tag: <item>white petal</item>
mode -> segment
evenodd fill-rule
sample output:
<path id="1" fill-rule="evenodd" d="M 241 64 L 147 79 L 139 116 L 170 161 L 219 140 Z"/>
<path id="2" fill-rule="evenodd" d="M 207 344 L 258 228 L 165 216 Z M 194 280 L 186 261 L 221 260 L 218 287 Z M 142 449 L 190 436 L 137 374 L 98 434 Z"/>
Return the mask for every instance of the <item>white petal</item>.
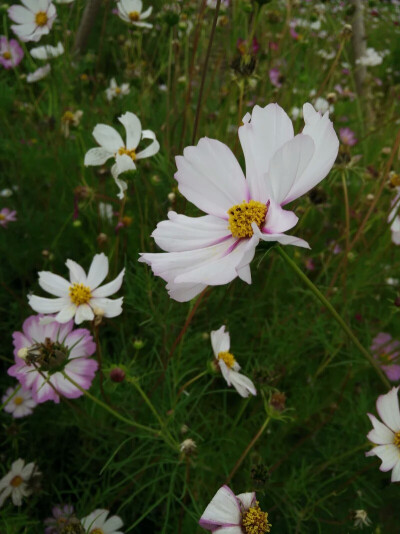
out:
<path id="1" fill-rule="evenodd" d="M 99 124 L 95 126 L 93 131 L 93 135 L 96 141 L 100 146 L 113 154 L 117 152 L 120 148 L 125 146 L 123 141 L 119 133 L 115 129 L 110 126 L 103 124 Z"/>
<path id="2" fill-rule="evenodd" d="M 176 157 L 177 170 L 175 177 L 179 185 L 179 191 L 191 202 L 205 212 L 228 220 L 227 212 L 232 206 L 249 200 L 249 194 L 244 176 L 240 166 L 230 149 L 222 143 L 214 139 L 202 138 L 197 145 L 185 148 L 184 155 Z"/>
<path id="3" fill-rule="evenodd" d="M 282 233 L 272 234 L 260 232 L 257 226 L 253 223 L 252 227 L 255 235 L 260 239 L 267 242 L 271 242 L 275 241 L 280 243 L 283 245 L 292 245 L 310 249 L 310 247 L 308 243 L 300 238 L 294 236 L 288 235 Z"/>
<path id="4" fill-rule="evenodd" d="M 294 227 L 298 222 L 298 218 L 294 212 L 282 209 L 279 205 L 272 201 L 271 200 L 269 206 L 265 223 L 263 228 L 263 232 L 272 234 L 285 232 L 290 229 Z"/>
<path id="5" fill-rule="evenodd" d="M 249 397 L 250 392 L 253 396 L 257 394 L 256 389 L 253 383 L 249 378 L 242 374 L 232 370 L 230 375 L 230 379 L 233 386 L 243 398 Z"/>
<path id="6" fill-rule="evenodd" d="M 159 151 L 160 147 L 159 143 L 156 139 L 155 133 L 149 130 L 144 130 L 142 133 L 142 139 L 152 139 L 152 143 L 143 150 L 138 153 L 137 154 L 137 159 L 142 159 L 150 157 L 154 155 Z"/>
<path id="7" fill-rule="evenodd" d="M 246 493 L 243 493 L 236 496 L 242 503 L 245 509 L 246 510 L 255 505 L 256 499 L 256 493 L 254 492 L 250 492 Z"/>
<path id="8" fill-rule="evenodd" d="M 398 397 L 398 391 L 399 387 L 393 387 L 389 393 L 380 396 L 377 400 L 376 406 L 379 414 L 383 422 L 388 427 L 396 433 L 400 431 L 400 417 Z"/>
<path id="9" fill-rule="evenodd" d="M 243 118 L 244 125 L 239 128 L 239 137 L 245 157 L 246 165 L 246 178 L 251 194 L 251 198 L 265 203 L 269 198 L 269 191 L 265 180 L 265 176 L 269 169 L 271 158 L 280 147 L 294 136 L 292 121 L 280 106 L 276 104 L 268 104 L 264 109 L 257 105 L 253 108 L 251 116 L 249 113 Z"/>
<path id="10" fill-rule="evenodd" d="M 86 274 L 82 267 L 77 263 L 74 261 L 70 259 L 66 260 L 66 265 L 69 270 L 70 280 L 72 284 L 75 283 L 81 283 L 85 285 L 87 284 L 86 279 Z"/>
<path id="11" fill-rule="evenodd" d="M 125 154 L 119 155 L 121 154 L 117 154 L 116 157 L 117 176 L 127 171 L 136 169 L 135 163 L 133 162 L 132 158 Z"/>
<path id="12" fill-rule="evenodd" d="M 84 320 L 89 320 L 89 321 L 94 319 L 94 314 L 92 308 L 87 304 L 83 304 L 78 306 L 75 314 L 75 323 L 77 324 L 81 324 Z"/>
<path id="13" fill-rule="evenodd" d="M 133 113 L 127 112 L 117 119 L 124 125 L 126 132 L 126 148 L 130 150 L 135 149 L 138 145 L 141 138 L 141 134 L 142 130 L 140 121 L 138 117 Z"/>
<path id="14" fill-rule="evenodd" d="M 47 271 L 39 272 L 39 284 L 44 290 L 53 295 L 60 297 L 68 297 L 69 291 L 70 283 L 66 280 L 60 276 Z"/>
<path id="15" fill-rule="evenodd" d="M 152 12 L 153 7 L 151 5 L 147 10 L 143 11 L 140 16 L 140 19 L 143 20 L 149 17 Z"/>
<path id="16" fill-rule="evenodd" d="M 374 428 L 368 433 L 367 438 L 373 443 L 377 445 L 390 444 L 394 443 L 394 433 L 385 425 L 380 422 L 376 417 L 371 414 L 367 414 L 370 419 L 372 423 Z"/>
<path id="17" fill-rule="evenodd" d="M 284 144 L 273 156 L 270 163 L 270 169 L 268 175 L 268 186 L 271 190 L 272 198 L 277 204 L 282 204 L 286 199 L 290 191 L 294 188 L 297 181 L 302 178 L 303 173 L 309 164 L 315 152 L 315 144 L 311 137 L 303 134 L 300 134 L 295 137 Z"/>
<path id="18" fill-rule="evenodd" d="M 103 297 L 101 298 L 95 298 L 91 299 L 90 304 L 95 311 L 97 308 L 102 309 L 105 317 L 110 318 L 116 317 L 122 313 L 123 297 L 116 299 L 111 299 Z"/>
<path id="19" fill-rule="evenodd" d="M 103 529 L 107 532 L 113 533 L 123 526 L 123 522 L 120 517 L 116 516 L 111 516 L 104 524 Z"/>
<path id="20" fill-rule="evenodd" d="M 85 154 L 84 163 L 85 166 L 98 166 L 104 164 L 109 158 L 113 156 L 113 153 L 101 147 L 96 147 L 91 149 Z"/>
<path id="21" fill-rule="evenodd" d="M 239 505 L 236 497 L 230 488 L 226 486 L 222 486 L 217 492 L 204 512 L 199 522 L 202 527 L 206 524 L 211 526 L 214 525 L 223 526 L 224 524 L 231 525 L 240 525 L 241 519 L 241 514 Z"/>
<path id="22" fill-rule="evenodd" d="M 191 300 L 202 292 L 207 286 L 204 284 L 176 284 L 170 281 L 166 287 L 171 298 L 179 302 L 186 302 Z"/>
<path id="23" fill-rule="evenodd" d="M 69 305 L 64 307 L 57 315 L 55 318 L 56 321 L 60 323 L 66 323 L 71 320 L 74 316 L 76 312 L 77 307 L 75 304 L 71 303 Z"/>
<path id="24" fill-rule="evenodd" d="M 58 312 L 65 306 L 69 304 L 69 299 L 63 297 L 54 299 L 46 298 L 41 297 L 33 295 L 28 295 L 28 301 L 33 310 L 37 312 L 46 314 Z"/>
<path id="25" fill-rule="evenodd" d="M 305 122 L 305 126 L 302 133 L 312 138 L 315 145 L 315 152 L 309 164 L 299 179 L 295 182 L 286 199 L 285 204 L 290 202 L 304 194 L 320 182 L 328 174 L 336 159 L 339 146 L 339 142 L 332 123 L 329 119 L 328 111 L 323 117 L 309 104 L 304 104 L 303 111 Z"/>
<path id="26" fill-rule="evenodd" d="M 125 271 L 125 267 L 114 280 L 100 287 L 97 287 L 92 293 L 93 298 L 101 297 L 107 297 L 117 292 L 120 288 L 122 284 Z"/>
<path id="27" fill-rule="evenodd" d="M 35 22 L 35 17 L 33 13 L 29 10 L 21 6 L 17 5 L 12 5 L 8 10 L 8 14 L 11 20 L 19 24 L 31 24 Z"/>
<path id="28" fill-rule="evenodd" d="M 391 481 L 394 482 L 400 482 L 400 458 L 399 460 L 393 468 L 391 476 Z"/>
<path id="29" fill-rule="evenodd" d="M 87 278 L 87 284 L 92 291 L 99 286 L 103 282 L 107 275 L 109 270 L 109 264 L 108 257 L 104 253 L 100 253 L 95 255 L 92 261 Z"/>
<path id="30" fill-rule="evenodd" d="M 111 170 L 114 180 L 119 189 L 119 192 L 117 196 L 122 200 L 124 197 L 124 191 L 128 188 L 127 183 L 123 180 L 118 178 L 118 169 L 117 164 L 114 164 Z"/>
<path id="31" fill-rule="evenodd" d="M 370 451 L 366 453 L 366 456 L 371 456 L 375 455 L 379 457 L 382 461 L 380 468 L 380 470 L 386 472 L 392 469 L 400 459 L 400 451 L 396 445 L 379 445 L 375 447 Z"/>
<path id="32" fill-rule="evenodd" d="M 210 335 L 211 339 L 211 342 L 214 354 L 217 358 L 220 352 L 225 352 L 229 351 L 230 345 L 230 337 L 229 332 L 225 332 L 225 327 L 223 324 L 218 330 L 212 331 Z"/>
<path id="33" fill-rule="evenodd" d="M 169 252 L 174 252 L 204 248 L 225 240 L 231 236 L 227 222 L 223 219 L 209 215 L 196 218 L 178 214 L 171 210 L 168 214 L 169 220 L 160 222 L 152 235 L 159 247 Z"/>

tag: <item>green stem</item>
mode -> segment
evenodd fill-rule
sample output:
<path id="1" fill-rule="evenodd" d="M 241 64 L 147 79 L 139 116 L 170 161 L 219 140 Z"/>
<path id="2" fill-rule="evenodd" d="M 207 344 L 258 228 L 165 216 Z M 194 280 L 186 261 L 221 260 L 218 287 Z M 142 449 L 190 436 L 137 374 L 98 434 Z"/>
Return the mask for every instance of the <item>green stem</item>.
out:
<path id="1" fill-rule="evenodd" d="M 390 389 L 390 384 L 378 364 L 371 355 L 362 345 L 342 318 L 337 312 L 327 299 L 303 272 L 299 268 L 296 264 L 283 250 L 279 245 L 276 248 L 280 255 L 291 268 L 308 287 L 314 295 L 326 308 L 339 325 L 369 362 L 375 370 L 378 375 L 381 379 L 386 388 Z"/>
<path id="2" fill-rule="evenodd" d="M 21 385 L 18 385 L 14 391 L 5 401 L 0 407 L 0 411 L 2 411 L 5 407 L 12 399 L 18 392 L 21 388 Z"/>
<path id="3" fill-rule="evenodd" d="M 206 370 L 205 370 L 186 382 L 179 390 L 177 395 L 178 399 L 180 396 L 187 387 L 192 384 L 199 379 L 206 375 L 210 371 Z"/>
<path id="4" fill-rule="evenodd" d="M 78 384 L 63 371 L 62 375 L 87 397 L 97 404 L 110 413 L 116 418 L 129 425 L 154 434 L 160 433 L 156 430 L 126 418 L 114 410 L 109 406 L 103 402 L 98 399 Z"/>

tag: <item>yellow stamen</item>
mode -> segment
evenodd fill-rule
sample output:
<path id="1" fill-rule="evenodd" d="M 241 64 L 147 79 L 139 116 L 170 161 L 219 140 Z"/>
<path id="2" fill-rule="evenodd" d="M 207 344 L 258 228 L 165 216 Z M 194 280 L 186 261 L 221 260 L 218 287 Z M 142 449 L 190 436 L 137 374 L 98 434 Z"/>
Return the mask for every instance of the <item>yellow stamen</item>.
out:
<path id="1" fill-rule="evenodd" d="M 11 59 L 11 57 L 12 57 L 10 52 L 9 51 L 5 51 L 2 55 L 3 58 L 7 60 Z"/>
<path id="2" fill-rule="evenodd" d="M 234 357 L 231 353 L 225 351 L 221 351 L 218 355 L 218 359 L 220 359 L 224 361 L 228 368 L 232 368 L 236 362 L 235 358 Z"/>
<path id="3" fill-rule="evenodd" d="M 0 213 L 0 221 L 3 220 L 7 219 L 6 218 L 6 216 L 5 215 Z"/>
<path id="4" fill-rule="evenodd" d="M 37 26 L 44 26 L 46 25 L 48 21 L 48 17 L 46 12 L 38 12 L 35 17 L 35 21 Z"/>
<path id="5" fill-rule="evenodd" d="M 90 534 L 104 534 L 104 531 L 100 528 L 96 528 L 92 530 L 91 529 Z"/>
<path id="6" fill-rule="evenodd" d="M 115 93 L 118 94 L 122 93 L 121 92 L 121 88 L 120 87 L 116 87 L 115 89 Z"/>
<path id="7" fill-rule="evenodd" d="M 396 433 L 394 437 L 394 443 L 400 450 L 400 431 Z"/>
<path id="8" fill-rule="evenodd" d="M 70 122 L 74 121 L 74 114 L 70 111 L 66 111 L 63 115 L 61 120 L 64 122 Z"/>
<path id="9" fill-rule="evenodd" d="M 79 306 L 80 305 L 85 304 L 89 302 L 91 298 L 91 292 L 90 288 L 82 284 L 74 283 L 69 289 L 69 293 L 72 303 Z"/>
<path id="10" fill-rule="evenodd" d="M 133 11 L 128 14 L 130 20 L 134 22 L 134 21 L 138 21 L 140 18 L 140 13 L 136 11 Z"/>
<path id="11" fill-rule="evenodd" d="M 251 507 L 243 514 L 242 525 L 246 534 L 264 534 L 270 532 L 271 525 L 268 521 L 268 513 L 264 512 L 260 509 L 258 501 L 257 500 L 255 506 Z"/>
<path id="12" fill-rule="evenodd" d="M 21 405 L 23 402 L 23 398 L 21 397 L 15 397 L 14 400 L 14 404 L 19 405 Z"/>
<path id="13" fill-rule="evenodd" d="M 21 476 L 17 475 L 11 480 L 10 485 L 16 488 L 22 484 L 23 480 Z"/>
<path id="14" fill-rule="evenodd" d="M 229 228 L 233 236 L 237 238 L 245 238 L 253 236 L 253 230 L 251 225 L 254 221 L 260 229 L 265 220 L 268 210 L 268 206 L 259 202 L 251 199 L 248 203 L 244 201 L 240 204 L 232 206 L 228 211 L 229 219 Z"/>
<path id="15" fill-rule="evenodd" d="M 124 147 L 122 147 L 118 150 L 118 154 L 121 155 L 125 154 L 129 156 L 132 160 L 133 161 L 135 161 L 137 156 L 136 155 L 135 149 L 133 149 L 129 150 Z"/>

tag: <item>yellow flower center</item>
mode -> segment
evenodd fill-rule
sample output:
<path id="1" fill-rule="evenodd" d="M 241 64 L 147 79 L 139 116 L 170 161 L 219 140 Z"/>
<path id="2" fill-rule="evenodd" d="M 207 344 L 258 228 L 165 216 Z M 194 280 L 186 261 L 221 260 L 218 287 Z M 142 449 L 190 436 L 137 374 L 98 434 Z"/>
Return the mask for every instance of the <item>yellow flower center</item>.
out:
<path id="1" fill-rule="evenodd" d="M 91 298 L 91 292 L 90 288 L 80 283 L 74 283 L 69 289 L 69 293 L 71 300 L 74 304 L 78 306 L 89 302 Z"/>
<path id="2" fill-rule="evenodd" d="M 6 216 L 5 215 L 0 213 L 0 220 L 5 220 L 6 218 Z"/>
<path id="3" fill-rule="evenodd" d="M 23 402 L 23 398 L 18 396 L 19 397 L 15 397 L 14 400 L 14 404 L 19 405 L 21 405 Z"/>
<path id="4" fill-rule="evenodd" d="M 260 229 L 264 222 L 268 211 L 268 206 L 259 202 L 251 199 L 248 203 L 244 201 L 240 204 L 233 206 L 228 210 L 229 220 L 229 228 L 233 237 L 240 238 L 245 238 L 253 236 L 253 230 L 251 225 L 254 221 Z"/>
<path id="5" fill-rule="evenodd" d="M 257 500 L 255 506 L 251 507 L 243 514 L 242 525 L 246 534 L 264 534 L 270 532 L 271 525 L 268 521 L 268 513 L 264 512 L 260 509 L 258 501 Z"/>
<path id="6" fill-rule="evenodd" d="M 140 13 L 136 11 L 133 11 L 128 14 L 130 15 L 128 15 L 131 21 L 138 21 L 140 18 Z"/>
<path id="7" fill-rule="evenodd" d="M 62 119 L 62 121 L 65 122 L 73 122 L 74 120 L 74 115 L 71 111 L 67 111 L 63 114 Z"/>
<path id="8" fill-rule="evenodd" d="M 48 21 L 48 17 L 46 12 L 38 12 L 35 17 L 35 21 L 37 26 L 42 26 L 46 25 Z"/>
<path id="9" fill-rule="evenodd" d="M 118 94 L 122 93 L 121 92 L 121 88 L 120 87 L 116 87 L 115 89 L 115 93 Z"/>
<path id="10" fill-rule="evenodd" d="M 118 150 L 118 154 L 121 155 L 125 154 L 128 155 L 134 162 L 136 159 L 136 154 L 135 149 L 128 150 L 127 148 L 123 147 L 122 147 Z"/>
<path id="11" fill-rule="evenodd" d="M 218 359 L 220 359 L 224 361 L 228 368 L 232 368 L 234 365 L 236 361 L 234 357 L 231 353 L 225 351 L 221 351 L 218 355 Z"/>
<path id="12" fill-rule="evenodd" d="M 400 431 L 396 433 L 394 437 L 394 443 L 400 450 Z"/>
<path id="13" fill-rule="evenodd" d="M 104 534 L 104 531 L 100 528 L 96 528 L 92 530 L 91 529 L 90 534 Z"/>
<path id="14" fill-rule="evenodd" d="M 10 481 L 11 486 L 16 487 L 14 488 L 18 487 L 22 484 L 23 480 L 21 476 L 17 475 Z"/>
<path id="15" fill-rule="evenodd" d="M 12 57 L 10 52 L 9 51 L 5 51 L 2 55 L 3 58 L 7 60 L 11 59 L 11 57 Z"/>

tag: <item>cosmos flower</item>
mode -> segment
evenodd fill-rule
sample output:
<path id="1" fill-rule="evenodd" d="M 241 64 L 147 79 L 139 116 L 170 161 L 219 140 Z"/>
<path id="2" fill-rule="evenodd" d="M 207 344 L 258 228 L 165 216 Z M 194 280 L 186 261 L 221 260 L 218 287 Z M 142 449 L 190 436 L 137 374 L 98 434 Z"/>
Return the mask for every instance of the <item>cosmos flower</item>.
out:
<path id="1" fill-rule="evenodd" d="M 68 110 L 63 113 L 61 120 L 61 131 L 66 139 L 68 138 L 70 133 L 70 126 L 77 127 L 80 123 L 80 121 L 83 115 L 83 110 L 78 110 L 74 112 Z"/>
<path id="2" fill-rule="evenodd" d="M 18 23 L 10 26 L 13 31 L 21 41 L 26 42 L 31 41 L 38 42 L 43 35 L 47 35 L 52 27 L 54 21 L 56 17 L 56 10 L 51 0 L 22 0 L 24 6 L 16 5 L 12 5 L 8 10 L 8 14 L 12 21 Z"/>
<path id="3" fill-rule="evenodd" d="M 256 498 L 255 492 L 251 492 L 235 495 L 229 487 L 224 484 L 217 492 L 207 507 L 199 521 L 199 525 L 206 530 L 223 534 L 262 534 L 270 532 L 271 525 L 268 521 L 268 513 L 262 511 Z"/>
<path id="4" fill-rule="evenodd" d="M 356 137 L 355 138 L 355 134 L 350 128 L 346 127 L 347 128 L 341 128 L 339 132 L 340 141 L 345 145 L 348 146 L 354 146 L 358 141 Z"/>
<path id="5" fill-rule="evenodd" d="M 364 55 L 356 60 L 356 63 L 363 66 L 369 67 L 376 66 L 382 63 L 383 59 L 381 54 L 377 52 L 374 48 L 367 48 L 367 49 Z"/>
<path id="6" fill-rule="evenodd" d="M 124 83 L 120 86 L 117 85 L 115 78 L 112 78 L 110 82 L 110 86 L 106 89 L 106 96 L 108 101 L 112 101 L 115 98 L 122 98 L 122 96 L 128 95 L 130 92 L 130 87 L 128 83 Z"/>
<path id="7" fill-rule="evenodd" d="M 160 222 L 152 235 L 159 247 L 168 253 L 141 254 L 140 260 L 150 265 L 154 273 L 165 280 L 171 297 L 179 301 L 188 301 L 198 294 L 208 285 L 223 285 L 238 277 L 251 284 L 250 263 L 260 240 L 309 248 L 308 243 L 301 239 L 284 233 L 296 225 L 298 218 L 294 212 L 283 209 L 286 205 L 303 195 L 322 180 L 329 172 L 337 156 L 339 142 L 327 113 L 323 117 L 309 104 L 304 105 L 305 126 L 301 134 L 294 136 L 292 121 L 278 104 L 270 104 L 264 108 L 255 105 L 252 113 L 245 116 L 239 134 L 246 161 L 246 177 L 231 150 L 224 144 L 214 139 L 202 138 L 196 146 L 186 147 L 183 156 L 176 157 L 177 171 L 175 175 L 180 193 L 207 215 L 200 217 L 189 217 L 172 211 L 168 213 L 169 220 Z"/>
<path id="8" fill-rule="evenodd" d="M 65 377 L 64 373 L 77 383 L 80 387 L 86 390 L 90 388 L 98 366 L 97 361 L 89 357 L 96 351 L 96 346 L 90 333 L 87 329 L 79 329 L 73 330 L 73 320 L 63 324 L 53 321 L 47 324 L 41 324 L 41 315 L 33 315 L 25 320 L 22 332 L 14 332 L 13 337 L 15 364 L 8 369 L 8 374 L 18 379 L 25 390 L 31 390 L 33 398 L 38 404 L 50 400 L 60 403 L 60 395 L 69 398 L 77 398 L 84 394 Z"/>
<path id="9" fill-rule="evenodd" d="M 122 199 L 127 188 L 126 182 L 118 178 L 120 174 L 127 171 L 136 169 L 135 161 L 155 155 L 159 150 L 160 146 L 154 133 L 149 130 L 142 130 L 141 123 L 138 117 L 131 112 L 127 112 L 117 119 L 124 125 L 126 132 L 126 144 L 122 139 L 119 133 L 113 127 L 103 124 L 97 124 L 93 131 L 93 135 L 100 147 L 90 149 L 85 156 L 84 164 L 87 166 L 95 166 L 102 165 L 110 158 L 115 158 L 115 163 L 112 167 L 111 171 L 115 181 L 120 190 L 118 197 Z M 144 139 L 149 139 L 153 142 L 140 152 L 136 152 L 139 142 Z"/>
<path id="10" fill-rule="evenodd" d="M 83 526 L 88 534 L 124 534 L 119 529 L 123 526 L 123 522 L 120 517 L 116 516 L 112 516 L 107 519 L 109 511 L 104 509 L 97 509 L 81 520 Z"/>
<path id="11" fill-rule="evenodd" d="M 118 15 L 124 21 L 136 26 L 141 27 L 152 28 L 153 25 L 149 23 L 143 21 L 149 17 L 152 12 L 152 7 L 150 6 L 146 11 L 142 11 L 143 9 L 143 4 L 141 0 L 121 0 L 117 3 Z"/>
<path id="12" fill-rule="evenodd" d="M 9 222 L 15 222 L 17 219 L 17 213 L 15 210 L 11 210 L 7 208 L 3 208 L 0 212 L 0 226 L 2 226 L 6 228 Z"/>
<path id="13" fill-rule="evenodd" d="M 67 505 L 57 505 L 52 508 L 52 512 L 53 516 L 44 520 L 45 528 L 44 534 L 59 534 L 62 529 L 69 525 L 80 524 L 80 521 L 75 517 L 74 513 L 74 509 L 72 505 L 65 504 Z M 72 528 L 70 532 L 73 532 Z"/>
<path id="14" fill-rule="evenodd" d="M 400 355 L 400 342 L 396 340 L 393 340 L 392 336 L 388 333 L 380 332 L 373 340 L 370 349 L 375 359 L 377 359 L 381 368 L 390 381 L 396 381 L 400 379 L 400 365 L 392 362 L 397 361 Z"/>
<path id="15" fill-rule="evenodd" d="M 39 68 L 33 72 L 27 75 L 26 80 L 29 83 L 33 83 L 39 81 L 44 78 L 49 74 L 51 70 L 51 64 L 47 64 L 42 67 Z"/>
<path id="16" fill-rule="evenodd" d="M 39 272 L 39 284 L 44 290 L 59 298 L 53 299 L 45 298 L 33 295 L 28 296 L 29 304 L 36 312 L 46 314 L 57 313 L 55 320 L 64 324 L 74 317 L 75 323 L 79 324 L 86 320 L 93 320 L 96 315 L 101 315 L 109 318 L 119 316 L 122 312 L 123 297 L 113 300 L 106 298 L 117 292 L 122 284 L 125 269 L 112 281 L 100 287 L 101 283 L 105 280 L 109 270 L 108 258 L 103 253 L 94 255 L 89 271 L 87 275 L 81 266 L 70 259 L 65 262 L 69 270 L 70 282 L 60 276 L 46 271 Z"/>
<path id="17" fill-rule="evenodd" d="M 32 478 L 40 476 L 40 473 L 33 462 L 26 464 L 21 458 L 12 463 L 10 472 L 0 480 L 0 507 L 3 506 L 5 500 L 10 496 L 14 505 L 18 506 L 22 506 L 22 499 L 32 494 L 33 491 L 30 484 Z"/>
<path id="18" fill-rule="evenodd" d="M 6 69 L 14 68 L 20 63 L 24 55 L 23 50 L 17 40 L 13 39 L 8 40 L 6 36 L 0 36 L 0 64 Z"/>
<path id="19" fill-rule="evenodd" d="M 9 387 L 6 391 L 1 400 L 3 405 L 12 395 L 12 397 L 7 403 L 4 407 L 4 411 L 11 414 L 15 418 L 19 418 L 24 417 L 33 413 L 33 409 L 36 407 L 37 403 L 33 399 L 30 391 L 20 388 L 18 392 L 14 394 L 14 393 L 17 388 Z"/>
<path id="20" fill-rule="evenodd" d="M 380 422 L 373 414 L 368 414 L 374 428 L 368 433 L 367 438 L 376 445 L 372 450 L 367 452 L 365 456 L 378 456 L 382 462 L 380 470 L 386 472 L 392 470 L 391 482 L 400 482 L 400 414 L 398 396 L 398 391 L 399 387 L 393 387 L 389 393 L 379 396 L 376 403 L 377 411 L 383 422 Z"/>
<path id="21" fill-rule="evenodd" d="M 230 346 L 230 337 L 228 332 L 225 332 L 225 326 L 221 326 L 218 330 L 211 332 L 211 342 L 215 358 L 223 376 L 229 386 L 233 385 L 233 386 L 242 397 L 248 397 L 250 393 L 256 396 L 256 390 L 252 381 L 245 376 L 239 373 L 240 367 L 233 355 L 229 352 Z"/>
<path id="22" fill-rule="evenodd" d="M 273 68 L 269 70 L 269 77 L 271 84 L 278 88 L 282 87 L 282 84 L 283 78 L 279 69 L 277 68 Z"/>
<path id="23" fill-rule="evenodd" d="M 354 528 L 358 528 L 362 529 L 365 526 L 369 527 L 372 523 L 368 516 L 367 512 L 363 509 L 359 509 L 354 511 Z"/>
<path id="24" fill-rule="evenodd" d="M 41 46 L 33 48 L 30 51 L 31 56 L 36 59 L 42 60 L 46 60 L 58 57 L 64 53 L 64 46 L 60 41 L 56 46 L 46 45 Z"/>

